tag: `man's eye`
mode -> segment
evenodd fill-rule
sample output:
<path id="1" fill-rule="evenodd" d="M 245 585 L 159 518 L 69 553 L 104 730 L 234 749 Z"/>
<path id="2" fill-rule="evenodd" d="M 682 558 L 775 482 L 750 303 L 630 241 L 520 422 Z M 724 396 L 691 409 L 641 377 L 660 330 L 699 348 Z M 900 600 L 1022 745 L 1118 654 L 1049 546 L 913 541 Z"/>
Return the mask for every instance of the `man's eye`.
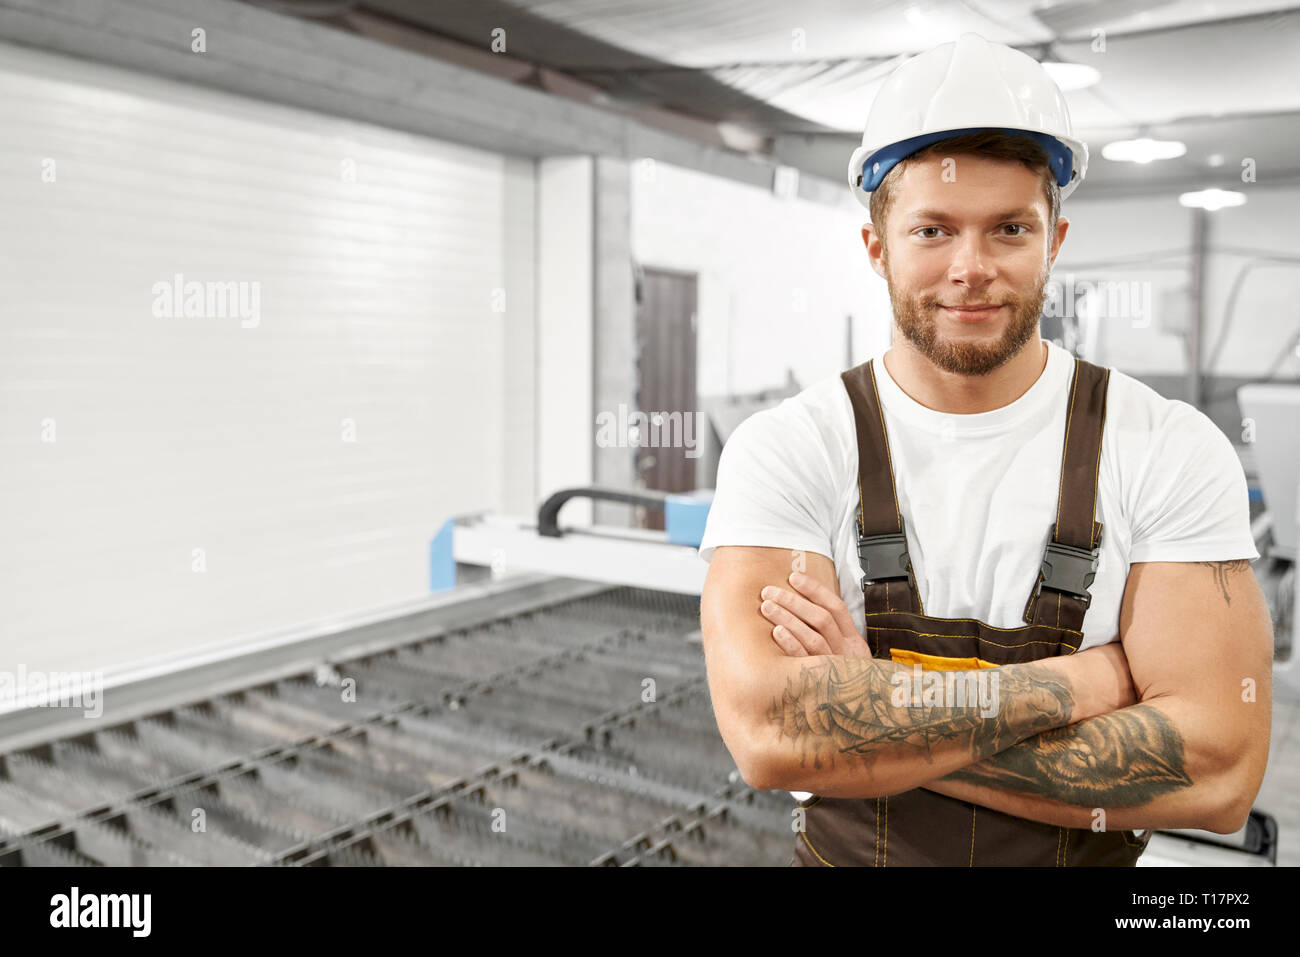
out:
<path id="1" fill-rule="evenodd" d="M 923 234 L 928 232 L 932 232 L 936 233 L 939 232 L 939 227 L 924 227 L 918 230 L 918 232 Z M 925 238 L 933 238 L 928 236 Z"/>
<path id="2" fill-rule="evenodd" d="M 1010 235 L 1018 237 L 1023 235 L 1026 229 L 1027 228 L 1020 224 L 1005 224 L 1003 228 L 1006 229 L 1015 229 L 1019 231 Z"/>

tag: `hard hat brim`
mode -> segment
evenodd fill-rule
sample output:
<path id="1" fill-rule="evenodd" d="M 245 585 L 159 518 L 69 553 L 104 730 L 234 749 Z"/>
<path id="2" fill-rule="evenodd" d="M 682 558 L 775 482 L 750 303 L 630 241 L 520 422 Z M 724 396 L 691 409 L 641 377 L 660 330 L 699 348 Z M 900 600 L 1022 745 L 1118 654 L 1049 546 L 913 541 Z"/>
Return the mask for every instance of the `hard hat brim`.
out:
<path id="1" fill-rule="evenodd" d="M 869 209 L 870 196 L 897 163 L 935 143 L 961 135 L 980 132 L 999 132 L 1011 135 L 1028 137 L 1038 143 L 1048 155 L 1051 170 L 1064 199 L 1082 180 L 1086 170 L 1088 156 L 1086 144 L 1077 139 L 1035 130 L 1001 127 L 969 127 L 931 132 L 876 148 L 861 145 L 851 156 L 847 170 L 849 185 L 860 204 Z"/>

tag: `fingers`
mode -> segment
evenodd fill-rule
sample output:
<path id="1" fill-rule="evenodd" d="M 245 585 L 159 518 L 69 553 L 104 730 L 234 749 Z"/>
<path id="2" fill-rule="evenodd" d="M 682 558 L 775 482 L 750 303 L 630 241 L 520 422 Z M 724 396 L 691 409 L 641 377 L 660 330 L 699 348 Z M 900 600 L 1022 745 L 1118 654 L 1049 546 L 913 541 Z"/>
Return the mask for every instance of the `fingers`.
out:
<path id="1" fill-rule="evenodd" d="M 760 612 L 777 626 L 773 630 L 773 638 L 789 655 L 793 646 L 798 645 L 806 655 L 828 655 L 833 653 L 827 639 L 799 618 L 773 600 L 764 600 L 760 606 Z"/>
<path id="2" fill-rule="evenodd" d="M 798 639 L 783 626 L 777 625 L 772 632 L 773 639 L 787 656 L 796 657 L 807 657 L 808 653 Z"/>
<path id="3" fill-rule="evenodd" d="M 825 606 L 794 592 L 769 585 L 761 590 L 760 599 L 767 599 L 760 607 L 762 614 L 772 623 L 783 627 L 782 631 L 773 630 L 773 639 L 788 655 L 796 655 L 795 645 L 808 655 L 841 655 L 851 657 L 871 657 L 870 647 L 858 632 L 850 612 L 839 596 L 809 577 L 797 573 L 790 577 L 811 593 L 815 590 Z M 809 582 L 817 586 L 814 590 L 808 587 Z"/>
<path id="4" fill-rule="evenodd" d="M 794 572 L 789 576 L 791 585 L 813 602 L 828 612 L 839 632 L 846 635 L 856 634 L 857 629 L 850 612 L 838 593 L 830 589 L 815 578 L 799 572 Z"/>
<path id="5" fill-rule="evenodd" d="M 769 585 L 760 591 L 760 598 L 770 599 L 801 622 L 805 623 L 814 631 L 829 639 L 833 638 L 838 631 L 838 624 L 828 609 L 801 595 L 796 591 L 788 591 Z M 775 618 L 773 622 L 784 622 L 785 618 Z"/>

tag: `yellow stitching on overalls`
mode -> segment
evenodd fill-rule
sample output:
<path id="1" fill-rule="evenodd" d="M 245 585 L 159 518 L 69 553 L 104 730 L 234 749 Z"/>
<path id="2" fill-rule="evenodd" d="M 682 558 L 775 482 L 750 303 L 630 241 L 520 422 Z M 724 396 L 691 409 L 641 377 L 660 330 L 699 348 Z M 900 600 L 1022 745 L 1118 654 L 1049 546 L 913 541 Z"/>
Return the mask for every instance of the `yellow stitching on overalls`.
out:
<path id="1" fill-rule="evenodd" d="M 888 831 L 888 795 L 883 797 L 884 803 L 884 839 L 882 859 L 882 866 L 887 866 L 887 853 Z"/>
<path id="2" fill-rule="evenodd" d="M 978 623 L 991 630 L 1006 632 L 1015 632 L 1022 631 L 1026 628 L 1050 628 L 1051 626 L 1035 623 L 1017 627 L 1009 627 L 993 626 L 971 618 L 936 618 L 918 614 L 910 616 L 937 621 L 968 621 Z M 890 612 L 871 612 L 866 614 L 866 617 L 876 617 L 886 615 Z M 1075 629 L 1063 628 L 1062 630 L 1078 635 L 1083 633 Z M 880 628 L 886 628 L 891 626 L 873 626 Z"/>
<path id="3" fill-rule="evenodd" d="M 859 470 L 857 478 L 857 483 L 859 490 L 859 512 L 857 524 L 860 537 L 865 537 L 865 501 L 861 484 L 861 463 L 859 460 Z M 889 583 L 885 582 L 885 593 L 887 610 L 892 611 L 892 604 L 890 603 L 889 588 Z M 864 613 L 866 613 L 865 603 L 864 605 Z M 864 575 L 867 569 L 863 569 Z"/>
<path id="4" fill-rule="evenodd" d="M 1065 844 L 1062 856 L 1062 866 L 1068 866 L 1068 853 L 1070 838 L 1070 830 L 1067 828 L 1065 836 Z"/>
<path id="5" fill-rule="evenodd" d="M 972 804 L 972 813 L 971 836 L 970 853 L 969 866 L 973 867 L 974 865 L 973 861 L 974 851 L 975 837 L 976 805 Z"/>
<path id="6" fill-rule="evenodd" d="M 894 499 L 895 508 L 900 532 L 905 530 L 897 497 L 896 486 L 896 477 L 892 465 L 892 454 L 889 447 L 888 436 L 883 414 L 883 406 L 880 401 L 874 373 L 874 360 L 868 363 L 868 370 L 881 424 L 881 430 L 884 437 L 884 444 L 891 475 L 891 493 Z"/>
<path id="7" fill-rule="evenodd" d="M 1105 399 L 1107 395 L 1110 369 L 1105 368 L 1102 381 L 1103 406 L 1095 459 L 1094 484 L 1090 513 L 1089 532 L 1089 549 L 1095 549 L 1097 545 L 1097 534 L 1098 524 L 1095 517 L 1097 503 L 1099 496 L 1099 473 L 1104 435 L 1105 415 Z M 1076 382 L 1072 391 L 1069 416 L 1067 421 L 1066 440 L 1066 447 L 1068 450 L 1068 438 L 1074 405 L 1074 392 L 1077 387 L 1078 372 L 1081 368 L 1076 359 Z M 1061 478 L 1061 490 L 1058 494 L 1058 507 L 1057 520 L 1059 533 L 1060 512 L 1062 508 L 1064 472 L 1063 467 Z M 1062 597 L 1058 591 L 1058 602 L 1056 624 L 1060 626 L 1060 617 Z"/>
<path id="8" fill-rule="evenodd" d="M 896 517 L 900 533 L 906 533 L 897 496 L 896 485 L 896 478 L 892 464 L 892 454 L 889 447 L 888 434 L 874 374 L 874 359 L 867 364 L 869 376 L 876 402 L 890 473 L 890 486 L 895 505 Z M 861 514 L 865 516 L 865 504 L 861 487 L 861 462 L 859 462 L 859 477 L 858 481 L 859 489 Z M 889 591 L 889 581 L 885 585 L 885 591 L 887 611 L 892 611 L 892 603 Z M 915 593 L 916 601 L 922 613 L 924 608 L 921 602 L 918 588 Z"/>
<path id="9" fill-rule="evenodd" d="M 880 821 L 881 817 L 880 810 L 881 800 L 879 796 L 875 799 L 876 821 L 876 827 L 874 847 L 874 866 L 880 867 L 880 850 L 881 846 L 880 837 Z"/>
<path id="10" fill-rule="evenodd" d="M 859 461 L 859 473 L 857 477 L 857 485 L 859 489 L 860 508 L 857 522 L 858 526 L 859 534 L 865 537 L 864 510 L 865 503 L 861 483 L 861 464 Z"/>
<path id="11" fill-rule="evenodd" d="M 801 829 L 800 834 L 809 849 L 817 858 L 820 861 L 827 866 L 833 866 L 823 858 L 811 844 L 807 838 L 805 832 Z M 797 806 L 805 810 L 813 808 L 823 800 L 824 795 L 815 795 L 815 799 L 811 803 L 805 804 L 797 803 Z M 804 823 L 806 827 L 806 818 Z"/>
<path id="12" fill-rule="evenodd" d="M 985 643 L 1002 648 L 1020 648 L 1030 644 L 1043 644 L 1052 645 L 1061 644 L 1072 650 L 1077 650 L 1077 646 L 1062 642 L 1056 642 L 1033 639 L 1017 644 L 1006 644 L 993 641 L 989 639 L 982 639 Z M 935 633 L 924 633 L 900 626 L 881 626 L 868 626 L 868 631 L 877 630 L 892 630 L 903 631 L 915 634 L 920 637 L 936 637 L 941 638 L 962 637 L 966 636 L 953 636 Z M 1061 630 L 1076 634 L 1080 634 L 1071 629 L 1062 628 Z"/>
<path id="13" fill-rule="evenodd" d="M 860 537 L 865 537 L 865 501 L 861 484 L 861 463 L 859 460 L 859 470 L 857 478 L 857 483 L 859 490 L 859 513 L 857 523 Z M 892 604 L 890 603 L 889 588 L 889 583 L 885 582 L 885 593 L 887 608 L 888 611 L 892 611 Z M 863 569 L 864 575 L 867 570 Z"/>
<path id="14" fill-rule="evenodd" d="M 813 846 L 804 833 L 800 831 L 800 835 L 809 849 L 820 862 L 826 866 L 831 867 L 835 866 L 824 859 Z"/>
<path id="15" fill-rule="evenodd" d="M 1068 457 L 1068 441 L 1074 408 L 1080 369 L 1080 360 L 1076 359 L 1076 367 L 1073 378 L 1067 416 L 1067 425 L 1062 456 L 1062 464 L 1058 494 L 1058 506 L 1056 526 L 1053 532 L 1054 536 L 1059 534 L 1059 529 L 1063 496 L 1065 470 L 1065 462 Z"/>
<path id="16" fill-rule="evenodd" d="M 860 503 L 857 524 L 860 537 L 865 537 L 865 501 L 862 490 L 861 481 L 861 474 L 860 470 L 857 479 L 857 483 L 859 490 L 859 499 Z M 859 471 L 862 465 L 859 461 Z"/>
<path id="17" fill-rule="evenodd" d="M 1093 520 L 1090 537 L 1090 548 L 1097 548 L 1097 524 L 1095 520 L 1096 505 L 1099 495 L 1099 471 L 1102 452 L 1102 446 L 1104 434 L 1106 397 L 1108 393 L 1109 369 L 1106 367 L 1102 386 L 1103 404 L 1101 420 L 1101 429 L 1099 433 L 1094 482 L 1093 505 Z"/>
<path id="18" fill-rule="evenodd" d="M 1055 866 L 1061 866 L 1061 844 L 1063 832 L 1062 828 L 1058 826 L 1058 842 L 1056 856 Z"/>

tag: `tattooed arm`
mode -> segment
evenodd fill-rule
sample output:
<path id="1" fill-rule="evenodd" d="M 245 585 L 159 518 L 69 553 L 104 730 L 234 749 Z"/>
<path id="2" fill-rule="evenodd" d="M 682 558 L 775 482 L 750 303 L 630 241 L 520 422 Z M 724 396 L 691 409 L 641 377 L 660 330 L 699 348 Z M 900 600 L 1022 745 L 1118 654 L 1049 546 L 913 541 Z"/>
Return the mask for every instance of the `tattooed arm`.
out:
<path id="1" fill-rule="evenodd" d="M 709 685 L 720 732 L 745 780 L 755 787 L 806 790 L 833 797 L 871 797 L 910 789 L 1001 751 L 1042 732 L 1113 710 L 1134 700 L 1126 673 L 1117 681 L 1118 648 L 1101 648 L 1062 658 L 998 669 L 997 708 L 928 706 L 912 699 L 894 675 L 910 676 L 912 670 L 897 663 L 841 654 L 789 658 L 773 643 L 770 624 L 760 614 L 758 594 L 765 585 L 784 585 L 793 560 L 805 564 L 808 575 L 835 589 L 835 569 L 827 556 L 781 549 L 732 546 L 715 550 L 701 598 L 701 620 Z"/>
<path id="2" fill-rule="evenodd" d="M 1141 563 L 1132 565 L 1121 608 L 1121 639 L 1141 703 L 1062 728 L 1050 730 L 925 786 L 932 790 L 1011 814 L 1051 824 L 1089 828 L 1102 809 L 1107 829 L 1198 828 L 1229 834 L 1243 826 L 1261 783 L 1267 758 L 1271 716 L 1272 629 L 1263 597 L 1247 560 L 1197 563 Z"/>

